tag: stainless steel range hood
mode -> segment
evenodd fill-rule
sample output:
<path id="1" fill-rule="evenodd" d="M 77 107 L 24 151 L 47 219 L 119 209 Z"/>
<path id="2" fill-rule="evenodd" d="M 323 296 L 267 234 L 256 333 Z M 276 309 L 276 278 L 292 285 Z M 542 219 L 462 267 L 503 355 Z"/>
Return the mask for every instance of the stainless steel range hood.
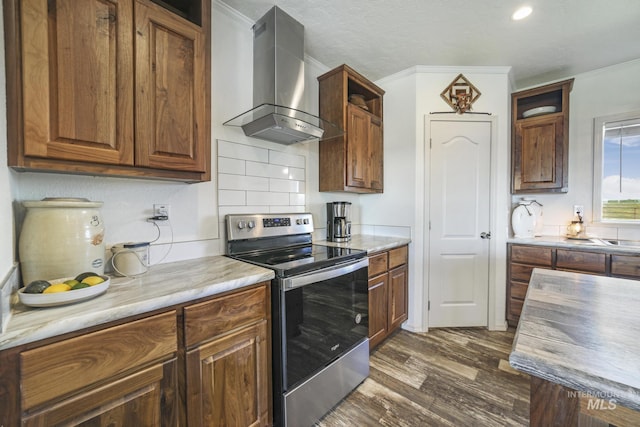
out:
<path id="1" fill-rule="evenodd" d="M 275 6 L 253 25 L 254 40 L 253 45 L 253 109 L 239 115 L 223 124 L 242 127 L 245 135 L 287 145 L 323 137 L 333 137 L 344 133 L 340 128 L 300 109 L 303 101 L 305 81 L 304 70 L 304 26 Z"/>

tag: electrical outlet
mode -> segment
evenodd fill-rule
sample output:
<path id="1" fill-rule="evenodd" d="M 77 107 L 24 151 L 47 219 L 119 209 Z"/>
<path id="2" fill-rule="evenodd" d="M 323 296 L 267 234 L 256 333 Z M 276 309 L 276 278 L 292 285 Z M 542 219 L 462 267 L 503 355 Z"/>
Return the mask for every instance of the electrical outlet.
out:
<path id="1" fill-rule="evenodd" d="M 170 209 L 170 205 L 166 204 L 154 204 L 153 207 L 153 216 L 156 217 L 168 217 L 165 219 L 169 219 Z"/>
<path id="2" fill-rule="evenodd" d="M 577 216 L 584 217 L 584 206 L 582 205 L 574 205 L 574 216 Z"/>

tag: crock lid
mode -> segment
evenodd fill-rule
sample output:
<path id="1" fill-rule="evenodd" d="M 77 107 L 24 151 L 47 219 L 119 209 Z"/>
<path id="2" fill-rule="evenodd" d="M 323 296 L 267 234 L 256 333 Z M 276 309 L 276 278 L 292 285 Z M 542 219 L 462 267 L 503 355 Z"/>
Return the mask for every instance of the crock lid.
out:
<path id="1" fill-rule="evenodd" d="M 100 201 L 90 201 L 85 198 L 59 198 L 49 197 L 38 201 L 25 201 L 21 203 L 27 208 L 59 208 L 63 207 L 74 208 L 100 208 L 104 203 Z"/>

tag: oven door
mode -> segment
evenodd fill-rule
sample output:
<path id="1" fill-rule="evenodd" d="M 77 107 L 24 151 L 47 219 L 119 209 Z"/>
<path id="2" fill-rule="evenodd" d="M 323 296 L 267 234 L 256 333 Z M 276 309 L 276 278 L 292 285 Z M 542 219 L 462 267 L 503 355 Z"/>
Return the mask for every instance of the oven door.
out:
<path id="1" fill-rule="evenodd" d="M 290 390 L 298 384 L 322 369 L 342 354 L 363 341 L 368 335 L 368 258 L 343 264 L 281 280 L 280 290 L 281 306 L 284 312 L 281 318 L 280 333 L 282 337 L 283 375 L 282 382 L 284 391 Z"/>

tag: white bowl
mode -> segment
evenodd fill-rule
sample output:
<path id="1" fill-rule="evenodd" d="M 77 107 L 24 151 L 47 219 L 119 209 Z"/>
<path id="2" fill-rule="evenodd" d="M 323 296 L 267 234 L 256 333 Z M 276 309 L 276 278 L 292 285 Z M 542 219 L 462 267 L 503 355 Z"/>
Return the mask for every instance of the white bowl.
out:
<path id="1" fill-rule="evenodd" d="M 553 106 L 542 106 L 540 107 L 539 107 L 527 110 L 522 113 L 522 118 L 526 118 L 538 115 L 553 113 L 557 111 L 557 107 Z"/>
<path id="2" fill-rule="evenodd" d="M 100 276 L 106 281 L 90 287 L 62 292 L 46 294 L 36 294 L 24 293 L 25 287 L 21 288 L 18 292 L 19 300 L 25 305 L 33 307 L 50 307 L 74 303 L 90 299 L 102 294 L 108 289 L 111 279 L 107 276 Z M 62 283 L 67 280 L 74 279 L 73 277 L 68 277 L 49 281 L 52 285 Z"/>

